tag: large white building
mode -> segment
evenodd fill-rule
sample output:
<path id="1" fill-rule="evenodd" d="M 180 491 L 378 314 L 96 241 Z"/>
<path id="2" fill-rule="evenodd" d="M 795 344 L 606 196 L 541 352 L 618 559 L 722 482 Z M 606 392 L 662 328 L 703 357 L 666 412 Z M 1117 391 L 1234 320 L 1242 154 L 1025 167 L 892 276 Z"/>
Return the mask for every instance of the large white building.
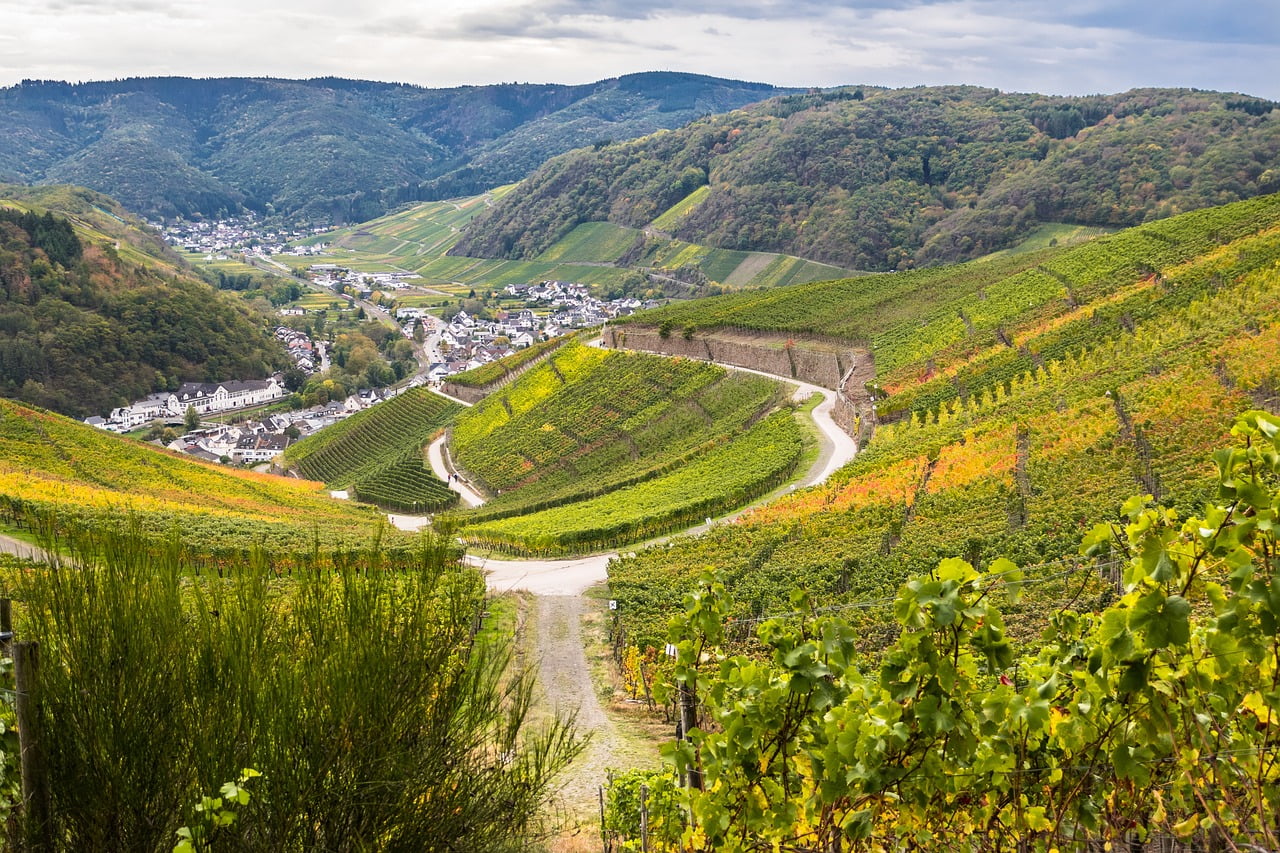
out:
<path id="1" fill-rule="evenodd" d="M 288 391 L 273 377 L 266 380 L 231 381 L 222 383 L 184 383 L 177 391 L 152 395 L 129 406 L 114 409 L 107 422 L 131 429 L 156 419 L 182 418 L 190 407 L 202 415 L 251 407 L 283 398 Z"/>

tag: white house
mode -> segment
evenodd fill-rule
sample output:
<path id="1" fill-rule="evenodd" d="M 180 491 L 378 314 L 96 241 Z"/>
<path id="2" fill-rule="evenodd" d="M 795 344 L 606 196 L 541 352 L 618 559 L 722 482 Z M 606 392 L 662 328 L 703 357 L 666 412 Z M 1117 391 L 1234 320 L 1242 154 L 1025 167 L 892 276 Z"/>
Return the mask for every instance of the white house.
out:
<path id="1" fill-rule="evenodd" d="M 271 460 L 280 455 L 287 447 L 290 441 L 287 436 L 275 434 L 256 434 L 242 437 L 237 443 L 231 454 L 231 458 L 242 463 L 253 464 Z"/>

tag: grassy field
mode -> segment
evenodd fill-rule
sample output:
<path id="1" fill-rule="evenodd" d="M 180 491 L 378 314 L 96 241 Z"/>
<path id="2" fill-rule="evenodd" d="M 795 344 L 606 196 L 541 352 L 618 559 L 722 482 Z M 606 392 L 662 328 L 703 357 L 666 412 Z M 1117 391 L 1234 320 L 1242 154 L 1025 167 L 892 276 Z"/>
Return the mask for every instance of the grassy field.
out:
<path id="1" fill-rule="evenodd" d="M 985 256 L 978 260 L 992 260 L 1011 255 L 1059 246 L 1066 246 L 1090 240 L 1094 238 L 1115 232 L 1117 228 L 1077 225 L 1062 223 L 1044 223 L 1033 230 L 1028 236 L 1015 246 Z"/>

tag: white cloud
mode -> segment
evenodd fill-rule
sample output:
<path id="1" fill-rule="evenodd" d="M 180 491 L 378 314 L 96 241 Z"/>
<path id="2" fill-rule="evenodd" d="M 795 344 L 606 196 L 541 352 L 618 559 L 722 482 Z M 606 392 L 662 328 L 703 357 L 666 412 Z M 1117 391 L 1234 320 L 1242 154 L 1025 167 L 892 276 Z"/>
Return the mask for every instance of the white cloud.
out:
<path id="1" fill-rule="evenodd" d="M 1149 0 L 1084 1 L 1072 6 L 1029 0 L 855 0 L 827 3 L 816 0 L 712 0 L 699 4 L 667 0 L 451 0 L 426 4 L 397 0 L 374 3 L 337 0 L 283 0 L 269 4 L 239 0 L 211 4 L 190 0 L 55 0 L 44 6 L 0 0 L 0 19 L 7 21 L 0 53 L 0 85 L 28 78 L 86 80 L 138 75 L 245 76 L 348 76 L 438 86 L 515 80 L 578 83 L 635 71 L 671 69 L 790 85 L 974 83 L 1008 90 L 1077 93 L 1172 85 L 1238 90 L 1280 98 L 1280 48 L 1267 38 L 1276 16 L 1260 6 L 1251 42 L 1237 21 L 1215 27 L 1200 0 L 1172 0 L 1172 7 Z M 1226 0 L 1233 15 L 1255 0 Z"/>

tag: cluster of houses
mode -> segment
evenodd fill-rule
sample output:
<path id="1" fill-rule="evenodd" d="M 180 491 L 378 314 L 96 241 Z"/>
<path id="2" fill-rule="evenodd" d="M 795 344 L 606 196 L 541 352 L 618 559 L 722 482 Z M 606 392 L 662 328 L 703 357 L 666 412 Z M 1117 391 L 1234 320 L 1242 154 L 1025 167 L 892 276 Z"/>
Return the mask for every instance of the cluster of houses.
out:
<path id="1" fill-rule="evenodd" d="M 240 380 L 218 383 L 184 383 L 175 391 L 155 393 L 135 402 L 128 406 L 115 408 L 107 418 L 93 417 L 86 419 L 86 423 L 113 431 L 127 431 L 156 420 L 175 420 L 184 418 L 188 409 L 193 409 L 200 415 L 233 411 L 260 405 L 281 399 L 288 393 L 277 375 L 265 380 Z"/>
<path id="2" fill-rule="evenodd" d="M 228 424 L 205 424 L 169 443 L 168 448 L 208 461 L 252 465 L 271 462 L 296 440 L 397 395 L 401 391 L 390 389 L 367 389 L 352 395 L 343 401 L 335 401 L 300 411 L 269 415 L 260 419 Z M 139 421 L 111 421 L 98 417 L 87 418 L 85 423 L 113 431 L 121 431 L 160 419 L 174 422 L 185 417 L 185 408 L 174 409 L 174 401 L 185 398 L 201 414 L 227 410 L 216 408 L 217 402 L 226 399 L 221 392 L 232 386 L 249 383 L 227 383 L 204 385 L 189 383 L 177 392 L 147 398 L 148 406 L 136 409 L 135 418 L 150 414 Z M 113 416 L 125 410 L 116 409 Z"/>
<path id="3" fill-rule="evenodd" d="M 295 250 L 286 250 L 286 244 L 324 231 L 324 228 L 286 227 L 264 228 L 252 214 L 225 219 L 192 221 L 181 220 L 157 226 L 168 243 L 191 252 L 202 253 L 211 258 L 225 257 L 224 252 L 252 249 L 263 255 L 282 254 L 288 251 L 293 254 L 307 255 L 320 254 L 322 246 L 301 247 Z"/>
<path id="4" fill-rule="evenodd" d="M 272 462 L 294 441 L 333 424 L 355 413 L 395 396 L 399 392 L 389 389 L 361 391 L 340 402 L 336 401 L 295 412 L 271 415 L 259 420 L 250 420 L 234 424 L 211 424 L 185 434 L 168 445 L 170 449 L 209 461 L 250 465 Z"/>
<path id="5" fill-rule="evenodd" d="M 338 291 L 349 287 L 360 299 L 369 299 L 375 291 L 396 291 L 411 288 L 410 281 L 422 278 L 418 274 L 407 272 L 357 272 L 333 263 L 319 263 L 310 265 L 309 270 L 313 283 Z"/>
<path id="6" fill-rule="evenodd" d="M 523 309 L 511 312 L 498 311 L 493 320 L 484 320 L 460 310 L 441 331 L 435 340 L 440 359 L 429 366 L 428 376 L 429 381 L 439 382 L 452 375 L 492 362 L 541 340 L 544 333 L 540 323 L 531 310 Z M 421 308 L 398 309 L 396 316 L 408 329 L 421 318 Z"/>
<path id="7" fill-rule="evenodd" d="M 495 311 L 487 318 L 460 311 L 440 330 L 437 342 L 440 359 L 429 366 L 428 380 L 440 382 L 455 374 L 487 364 L 533 344 L 574 330 L 598 326 L 610 319 L 630 314 L 645 307 L 656 307 L 657 303 L 647 303 L 631 298 L 603 301 L 592 297 L 586 285 L 560 281 L 545 281 L 534 285 L 513 284 L 505 286 L 504 293 L 522 299 L 525 305 L 548 307 L 539 313 L 532 307 Z M 414 323 L 421 321 L 425 314 L 424 309 L 407 307 L 396 310 L 396 317 L 409 335 Z"/>
<path id="8" fill-rule="evenodd" d="M 322 372 L 328 369 L 328 360 L 325 342 L 312 340 L 306 333 L 286 326 L 279 326 L 274 329 L 275 338 L 282 343 L 296 367 L 305 374 L 310 375 L 318 371 Z"/>
<path id="9" fill-rule="evenodd" d="M 577 283 L 558 281 L 545 281 L 532 285 L 510 284 L 503 289 L 505 293 L 523 300 L 531 306 L 547 305 L 550 310 L 545 319 L 546 325 L 558 327 L 559 331 L 597 326 L 613 318 L 629 315 L 639 310 L 657 307 L 661 304 L 653 300 L 644 301 L 629 297 L 605 301 L 591 296 L 588 286 Z"/>

